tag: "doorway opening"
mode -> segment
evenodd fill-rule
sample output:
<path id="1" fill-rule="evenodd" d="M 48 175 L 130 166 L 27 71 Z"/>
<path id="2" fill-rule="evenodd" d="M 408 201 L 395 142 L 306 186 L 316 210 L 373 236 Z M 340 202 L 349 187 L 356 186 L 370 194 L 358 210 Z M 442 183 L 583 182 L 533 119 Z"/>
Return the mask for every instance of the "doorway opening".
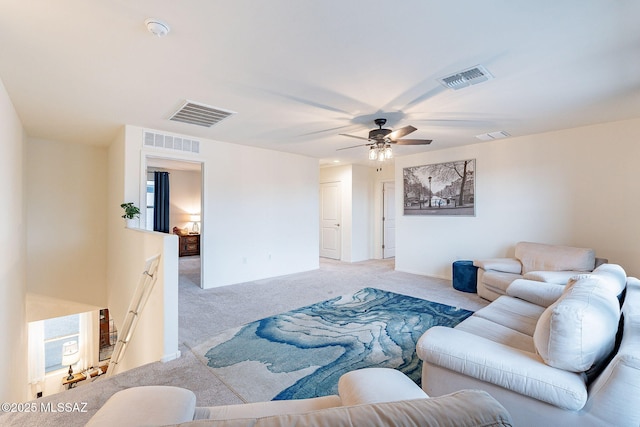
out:
<path id="1" fill-rule="evenodd" d="M 383 192 L 382 233 L 382 257 L 383 259 L 395 257 L 395 182 L 383 182 Z"/>
<path id="2" fill-rule="evenodd" d="M 204 249 L 202 236 L 204 232 L 203 211 L 204 186 L 203 181 L 203 163 L 150 156 L 146 156 L 145 181 L 144 187 L 146 204 L 141 213 L 141 222 L 147 230 L 154 231 L 154 215 L 159 207 L 155 206 L 156 194 L 156 173 L 168 172 L 169 176 L 168 208 L 169 214 L 169 232 L 178 235 L 179 243 L 179 276 L 181 283 L 190 283 L 203 289 L 204 268 L 201 259 Z"/>

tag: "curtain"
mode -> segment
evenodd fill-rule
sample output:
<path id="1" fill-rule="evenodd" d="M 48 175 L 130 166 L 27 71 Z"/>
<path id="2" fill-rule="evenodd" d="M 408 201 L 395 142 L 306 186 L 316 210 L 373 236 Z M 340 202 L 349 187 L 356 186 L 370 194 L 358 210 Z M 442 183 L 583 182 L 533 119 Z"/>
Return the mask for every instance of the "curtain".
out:
<path id="1" fill-rule="evenodd" d="M 154 183 L 155 187 L 154 194 L 154 231 L 158 231 L 166 233 L 169 233 L 169 172 L 155 172 L 154 174 Z"/>
<path id="2" fill-rule="evenodd" d="M 97 364 L 98 357 L 96 357 L 97 341 L 95 338 L 99 331 L 98 322 L 95 320 L 99 317 L 96 311 L 92 311 L 79 314 L 79 344 L 80 362 L 77 368 L 81 371 L 85 370 L 90 367 L 98 365 Z"/>
<path id="3" fill-rule="evenodd" d="M 44 382 L 45 376 L 45 357 L 44 334 L 44 321 L 28 322 L 28 356 L 29 364 L 28 363 L 29 384 L 36 385 Z"/>

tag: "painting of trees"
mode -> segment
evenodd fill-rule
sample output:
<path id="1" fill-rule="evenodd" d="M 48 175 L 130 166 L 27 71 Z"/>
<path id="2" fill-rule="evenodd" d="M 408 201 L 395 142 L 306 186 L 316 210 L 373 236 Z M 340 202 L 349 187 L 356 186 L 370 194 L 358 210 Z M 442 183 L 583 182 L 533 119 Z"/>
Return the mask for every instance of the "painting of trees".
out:
<path id="1" fill-rule="evenodd" d="M 464 160 L 404 168 L 403 172 L 404 188 L 404 215 L 475 215 L 475 159 Z"/>

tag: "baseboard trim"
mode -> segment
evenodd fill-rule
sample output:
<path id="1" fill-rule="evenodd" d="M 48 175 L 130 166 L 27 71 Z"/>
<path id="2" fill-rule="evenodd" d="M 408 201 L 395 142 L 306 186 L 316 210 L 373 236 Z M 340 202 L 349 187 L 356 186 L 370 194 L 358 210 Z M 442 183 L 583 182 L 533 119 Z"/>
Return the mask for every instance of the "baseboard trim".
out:
<path id="1" fill-rule="evenodd" d="M 181 354 L 181 353 L 178 349 L 175 353 L 167 355 L 165 355 L 159 360 L 163 363 L 164 363 L 180 358 Z"/>

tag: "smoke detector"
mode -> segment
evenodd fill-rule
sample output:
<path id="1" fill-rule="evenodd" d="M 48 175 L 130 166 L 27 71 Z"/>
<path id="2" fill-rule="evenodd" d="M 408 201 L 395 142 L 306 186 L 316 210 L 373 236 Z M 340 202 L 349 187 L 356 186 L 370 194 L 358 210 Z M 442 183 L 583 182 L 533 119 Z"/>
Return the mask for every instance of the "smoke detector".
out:
<path id="1" fill-rule="evenodd" d="M 170 28 L 167 23 L 161 20 L 154 18 L 149 18 L 145 20 L 145 24 L 149 32 L 158 37 L 162 37 L 167 35 L 170 30 Z"/>

